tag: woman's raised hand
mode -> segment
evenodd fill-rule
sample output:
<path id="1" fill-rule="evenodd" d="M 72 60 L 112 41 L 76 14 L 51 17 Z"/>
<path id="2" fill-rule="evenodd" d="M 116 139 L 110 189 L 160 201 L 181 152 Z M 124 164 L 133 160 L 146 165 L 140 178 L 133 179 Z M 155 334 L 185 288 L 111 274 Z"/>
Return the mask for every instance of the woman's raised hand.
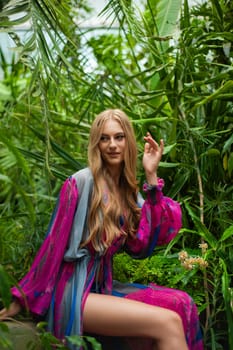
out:
<path id="1" fill-rule="evenodd" d="M 146 142 L 144 148 L 144 153 L 142 162 L 145 172 L 147 180 L 148 183 L 152 185 L 157 185 L 157 171 L 160 160 L 161 160 L 164 148 L 164 143 L 162 139 L 161 139 L 159 144 L 154 140 L 149 132 L 148 132 L 144 139 Z"/>

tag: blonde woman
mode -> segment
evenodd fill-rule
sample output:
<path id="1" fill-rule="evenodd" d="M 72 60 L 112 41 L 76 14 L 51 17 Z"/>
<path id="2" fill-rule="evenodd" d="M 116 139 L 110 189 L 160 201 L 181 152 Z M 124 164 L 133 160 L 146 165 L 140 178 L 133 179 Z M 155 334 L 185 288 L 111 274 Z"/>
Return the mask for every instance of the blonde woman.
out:
<path id="1" fill-rule="evenodd" d="M 112 280 L 112 257 L 118 251 L 123 249 L 134 258 L 143 258 L 150 255 L 156 245 L 166 244 L 175 237 L 181 226 L 181 210 L 179 204 L 170 198 L 164 196 L 162 190 L 164 182 L 157 177 L 158 166 L 162 156 L 164 147 L 163 141 L 156 142 L 149 133 L 144 137 L 145 145 L 142 163 L 144 168 L 146 181 L 143 187 L 145 201 L 138 190 L 136 175 L 137 149 L 134 131 L 127 115 L 119 109 L 110 109 L 102 112 L 95 119 L 91 128 L 88 152 L 89 167 L 79 171 L 66 180 L 61 190 L 57 205 L 50 223 L 48 233 L 28 273 L 19 283 L 24 295 L 16 288 L 12 288 L 13 301 L 9 309 L 1 311 L 0 317 L 13 316 L 26 306 L 34 314 L 46 317 L 48 328 L 56 337 L 63 339 L 70 335 L 80 335 L 84 332 L 93 334 L 122 337 L 130 349 L 189 350 L 202 350 L 203 346 L 196 306 L 185 292 L 151 284 L 147 286 L 131 284 L 122 284 Z M 72 350 L 78 348 L 67 342 L 67 346 Z"/>

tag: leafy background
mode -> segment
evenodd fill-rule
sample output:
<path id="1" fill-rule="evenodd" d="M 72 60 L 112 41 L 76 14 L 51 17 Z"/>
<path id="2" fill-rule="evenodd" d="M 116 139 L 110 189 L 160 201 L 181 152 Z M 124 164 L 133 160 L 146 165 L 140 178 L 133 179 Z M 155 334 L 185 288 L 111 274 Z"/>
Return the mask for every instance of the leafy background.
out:
<path id="1" fill-rule="evenodd" d="M 138 177 L 140 183 L 144 181 L 141 163 L 141 155 L 143 147 L 143 136 L 148 129 L 156 139 L 164 138 L 166 146 L 158 174 L 166 180 L 165 193 L 181 202 L 183 213 L 183 227 L 178 236 L 168 247 L 157 248 L 151 258 L 141 261 L 132 261 L 128 256 L 121 254 L 116 256 L 114 273 L 116 278 L 147 283 L 151 281 L 188 291 L 193 297 L 199 308 L 206 349 L 233 349 L 232 280 L 233 252 L 232 248 L 233 222 L 232 218 L 233 194 L 232 176 L 233 170 L 233 109 L 232 105 L 233 89 L 232 45 L 233 39 L 233 3 L 228 0 L 216 0 L 206 1 L 191 7 L 187 0 L 148 0 L 140 7 L 132 0 L 110 0 L 100 14 L 103 20 L 112 19 L 112 25 L 94 28 L 82 27 L 80 23 L 91 16 L 91 4 L 86 1 L 6 0 L 0 2 L 0 31 L 8 35 L 15 44 L 10 63 L 2 47 L 0 51 L 1 72 L 0 93 L 0 265 L 2 304 L 9 304 L 8 287 L 24 275 L 43 239 L 52 209 L 62 181 L 73 172 L 86 165 L 86 153 L 90 124 L 97 113 L 108 107 L 122 107 L 132 120 L 137 137 L 139 150 Z M 195 262 L 188 267 L 181 264 L 178 254 L 184 250 L 193 258 L 201 258 L 209 264 L 206 268 Z M 19 35 L 17 25 L 28 24 L 28 29 L 24 36 Z M 208 243 L 208 251 L 203 252 L 198 245 Z"/>

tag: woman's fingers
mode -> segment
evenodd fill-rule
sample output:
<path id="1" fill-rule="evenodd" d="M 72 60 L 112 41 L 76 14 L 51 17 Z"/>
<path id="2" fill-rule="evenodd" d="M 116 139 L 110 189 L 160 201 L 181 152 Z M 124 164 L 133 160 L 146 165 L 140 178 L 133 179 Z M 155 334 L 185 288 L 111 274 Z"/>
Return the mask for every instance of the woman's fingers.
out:
<path id="1" fill-rule="evenodd" d="M 157 151 L 160 151 L 161 155 L 163 153 L 164 147 L 164 143 L 163 139 L 161 139 L 159 144 L 155 141 L 149 133 L 146 134 L 148 135 L 144 137 L 145 142 L 146 140 L 145 147 L 145 151 L 148 152 L 152 149 L 151 148 Z"/>

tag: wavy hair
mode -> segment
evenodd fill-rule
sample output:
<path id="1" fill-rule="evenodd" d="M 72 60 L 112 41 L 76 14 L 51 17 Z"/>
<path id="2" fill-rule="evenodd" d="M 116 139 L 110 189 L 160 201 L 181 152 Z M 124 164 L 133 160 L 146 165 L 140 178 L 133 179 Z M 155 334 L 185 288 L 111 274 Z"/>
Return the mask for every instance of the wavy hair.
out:
<path id="1" fill-rule="evenodd" d="M 84 244 L 91 242 L 95 250 L 99 252 L 104 252 L 111 244 L 114 239 L 121 234 L 128 236 L 134 237 L 138 226 L 140 215 L 140 210 L 137 205 L 137 197 L 138 189 L 136 177 L 137 155 L 137 149 L 136 140 L 133 128 L 127 115 L 121 109 L 108 109 L 97 115 L 92 125 L 90 132 L 88 151 L 88 158 L 89 166 L 93 175 L 94 185 L 88 220 L 88 224 L 90 233 L 88 240 Z M 119 185 L 119 190 L 122 196 L 122 206 L 124 209 L 124 213 L 120 212 L 122 208 L 116 205 L 116 201 L 113 194 L 109 189 L 113 188 L 113 184 L 112 179 L 108 171 L 103 162 L 99 148 L 99 143 L 106 120 L 116 120 L 121 126 L 125 135 L 126 147 L 125 145 L 124 159 L 120 176 Z M 103 204 L 103 186 L 104 182 L 107 186 L 108 190 L 108 205 Z M 120 226 L 120 218 L 126 213 L 124 218 L 125 224 Z"/>

